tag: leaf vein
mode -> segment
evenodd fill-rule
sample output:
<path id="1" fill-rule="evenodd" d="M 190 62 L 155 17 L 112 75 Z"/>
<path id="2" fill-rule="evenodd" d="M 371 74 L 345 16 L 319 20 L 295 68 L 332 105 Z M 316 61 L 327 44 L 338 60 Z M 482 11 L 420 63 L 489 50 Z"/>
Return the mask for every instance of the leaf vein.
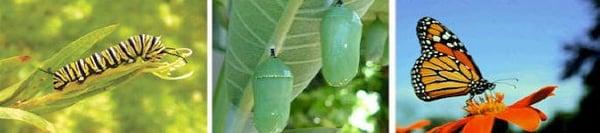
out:
<path id="1" fill-rule="evenodd" d="M 285 64 L 289 65 L 293 65 L 306 64 L 310 63 L 319 62 L 321 61 L 321 58 L 316 58 L 307 60 L 293 61 L 286 61 Z"/>
<path id="2" fill-rule="evenodd" d="M 234 10 L 237 12 L 234 12 L 235 15 L 242 24 L 247 31 L 262 44 L 265 44 L 266 42 L 265 40 L 261 40 L 263 39 L 255 33 L 253 29 L 250 28 L 244 18 L 242 18 L 238 11 L 239 10 Z"/>
<path id="3" fill-rule="evenodd" d="M 272 23 L 274 24 L 277 22 L 269 15 L 268 15 L 264 9 L 255 2 L 257 1 L 251 0 L 250 0 L 251 4 L 255 7 L 257 8 L 260 13 L 260 14 L 264 15 L 267 19 L 268 20 Z"/>

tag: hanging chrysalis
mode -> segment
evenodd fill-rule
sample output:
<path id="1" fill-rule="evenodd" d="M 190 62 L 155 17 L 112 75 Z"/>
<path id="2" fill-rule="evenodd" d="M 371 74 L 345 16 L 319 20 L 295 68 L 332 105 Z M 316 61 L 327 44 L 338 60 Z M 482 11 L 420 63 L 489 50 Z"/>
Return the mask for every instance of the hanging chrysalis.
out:
<path id="1" fill-rule="evenodd" d="M 384 52 L 386 45 L 386 41 L 388 37 L 388 32 L 385 24 L 376 19 L 374 22 L 367 26 L 365 33 L 364 39 L 362 40 L 361 49 L 361 54 L 365 60 L 365 61 L 370 62 L 376 63 L 381 65 L 381 61 L 383 56 L 384 56 Z"/>
<path id="2" fill-rule="evenodd" d="M 379 65 L 384 66 L 388 66 L 389 64 L 389 41 L 388 39 L 385 43 L 384 47 L 384 51 L 382 52 L 384 52 L 383 56 L 379 62 Z"/>
<path id="3" fill-rule="evenodd" d="M 254 89 L 254 97 L 255 103 L 254 112 L 255 128 L 261 133 L 270 133 L 283 131 L 287 123 L 289 116 L 291 100 L 290 101 L 293 85 L 293 76 L 290 70 L 281 60 L 276 57 L 274 49 L 271 49 L 271 57 L 258 65 L 255 72 L 254 77 L 252 81 Z"/>
<path id="4" fill-rule="evenodd" d="M 358 71 L 360 52 L 360 44 L 362 25 L 360 18 L 356 12 L 349 8 L 343 7 L 341 0 L 338 0 L 338 2 L 326 12 L 321 24 L 321 29 L 320 34 L 322 46 L 321 53 L 322 51 L 322 62 L 323 66 L 321 72 L 328 84 L 335 87 L 340 87 L 346 85 L 354 78 Z"/>

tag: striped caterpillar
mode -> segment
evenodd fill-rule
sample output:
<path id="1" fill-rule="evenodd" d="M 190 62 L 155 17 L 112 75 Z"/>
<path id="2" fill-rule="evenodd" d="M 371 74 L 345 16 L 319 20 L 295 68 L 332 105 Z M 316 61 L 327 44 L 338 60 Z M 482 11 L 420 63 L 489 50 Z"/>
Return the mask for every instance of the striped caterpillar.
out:
<path id="1" fill-rule="evenodd" d="M 185 58 L 181 56 L 172 48 L 168 48 L 163 45 L 159 37 L 142 34 L 141 35 L 129 37 L 126 41 L 121 41 L 118 45 L 110 47 L 102 51 L 94 53 L 90 56 L 68 64 L 52 73 L 49 70 L 44 72 L 54 75 L 53 79 L 54 89 L 61 90 L 69 83 L 74 82 L 83 83 L 87 77 L 95 74 L 99 74 L 110 68 L 115 68 L 123 64 L 129 64 L 135 62 L 136 59 L 140 58 L 144 61 L 157 62 L 166 54 L 173 55 L 185 60 Z"/>

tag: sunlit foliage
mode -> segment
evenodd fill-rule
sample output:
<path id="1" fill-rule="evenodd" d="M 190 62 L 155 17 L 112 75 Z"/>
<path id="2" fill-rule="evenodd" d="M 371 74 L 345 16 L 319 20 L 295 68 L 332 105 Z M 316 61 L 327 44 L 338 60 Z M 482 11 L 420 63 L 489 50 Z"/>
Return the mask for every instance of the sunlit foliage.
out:
<path id="1" fill-rule="evenodd" d="M 113 45 L 127 37 L 143 33 L 162 36 L 164 44 L 171 47 L 182 47 L 191 48 L 194 52 L 193 56 L 188 58 L 189 64 L 184 67 L 182 71 L 194 71 L 194 75 L 188 79 L 172 81 L 162 80 L 149 74 L 145 74 L 112 90 L 83 100 L 71 107 L 56 112 L 40 115 L 53 123 L 60 132 L 167 132 L 171 131 L 184 132 L 206 132 L 206 126 L 206 32 L 206 1 L 198 0 L 193 1 L 173 0 L 162 1 L 156 0 L 99 1 L 93 0 L 65 0 L 49 1 L 27 0 L 6 0 L 0 2 L 0 58 L 4 58 L 19 55 L 31 55 L 30 65 L 13 71 L 19 71 L 16 75 L 0 75 L 14 77 L 21 80 L 36 69 L 41 62 L 70 42 L 90 31 L 113 24 L 120 24 L 116 31 L 101 41 L 87 53 L 96 52 Z M 25 123 L 11 120 L 0 120 L 0 132 L 38 132 L 36 128 Z M 43 88 L 42 92 L 55 91 L 50 88 Z"/>

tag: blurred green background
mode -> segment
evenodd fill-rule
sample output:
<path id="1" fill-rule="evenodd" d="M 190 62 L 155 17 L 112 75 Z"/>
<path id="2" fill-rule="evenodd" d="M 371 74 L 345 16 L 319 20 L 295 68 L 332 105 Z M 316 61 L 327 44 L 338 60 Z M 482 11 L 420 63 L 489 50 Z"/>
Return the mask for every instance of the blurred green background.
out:
<path id="1" fill-rule="evenodd" d="M 201 132 L 206 132 L 206 16 L 206 0 L 137 0 L 115 1 L 77 0 L 55 0 L 51 1 L 25 0 L 1 0 L 0 5 L 0 58 L 6 58 L 19 55 L 27 55 L 32 57 L 29 66 L 13 71 L 19 71 L 18 75 L 0 75 L 13 77 L 18 80 L 24 79 L 39 66 L 41 62 L 70 42 L 93 30 L 113 24 L 120 24 L 117 30 L 97 44 L 91 52 L 98 52 L 123 40 L 128 37 L 142 33 L 161 36 L 166 46 L 171 47 L 184 47 L 192 49 L 194 53 L 188 59 L 190 63 L 185 66 L 182 71 L 194 71 L 194 75 L 188 79 L 172 81 L 162 80 L 149 74 L 145 74 L 112 90 L 88 98 L 68 108 L 56 112 L 40 115 L 54 124 L 60 132 Z M 0 132 L 40 132 L 35 127 L 18 121 L 0 119 Z M 45 88 L 44 92 L 54 91 L 51 88 Z"/>

